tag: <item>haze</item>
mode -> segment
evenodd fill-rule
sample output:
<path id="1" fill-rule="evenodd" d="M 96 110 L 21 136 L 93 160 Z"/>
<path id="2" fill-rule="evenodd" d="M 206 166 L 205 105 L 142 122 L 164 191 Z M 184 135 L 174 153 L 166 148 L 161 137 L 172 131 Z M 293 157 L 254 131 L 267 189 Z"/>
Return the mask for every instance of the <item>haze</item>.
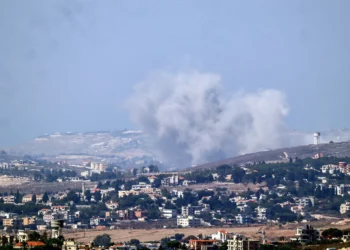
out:
<path id="1" fill-rule="evenodd" d="M 196 71 L 205 74 L 214 74 L 221 78 L 221 90 L 225 93 L 234 93 L 241 91 L 252 93 L 271 89 L 286 96 L 289 112 L 284 121 L 288 128 L 312 131 L 347 127 L 350 121 L 348 110 L 350 87 L 350 4 L 349 0 L 327 1 L 202 1 L 45 1 L 34 1 L 1 0 L 0 8 L 0 146 L 8 146 L 30 140 L 39 135 L 60 131 L 88 131 L 117 129 L 138 127 L 139 123 L 132 123 L 126 102 L 134 93 L 133 86 L 148 79 L 155 72 L 183 73 Z"/>

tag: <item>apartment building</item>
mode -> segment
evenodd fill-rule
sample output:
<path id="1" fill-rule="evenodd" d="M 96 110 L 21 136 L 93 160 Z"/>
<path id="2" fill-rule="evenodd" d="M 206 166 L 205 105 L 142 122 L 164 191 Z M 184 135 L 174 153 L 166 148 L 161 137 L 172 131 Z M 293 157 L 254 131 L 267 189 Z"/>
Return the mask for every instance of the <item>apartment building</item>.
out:
<path id="1" fill-rule="evenodd" d="M 235 216 L 235 221 L 236 219 L 237 224 L 247 224 L 251 223 L 252 219 L 251 216 L 243 214 L 237 214 L 239 215 Z"/>
<path id="2" fill-rule="evenodd" d="M 162 216 L 165 218 L 169 219 L 171 218 L 175 218 L 177 217 L 177 213 L 176 209 L 164 209 L 160 212 L 162 212 Z"/>
<path id="3" fill-rule="evenodd" d="M 267 218 L 268 216 L 268 209 L 263 207 L 260 207 L 260 206 L 256 208 L 257 220 L 261 222 L 264 221 L 265 221 L 269 218 Z"/>
<path id="4" fill-rule="evenodd" d="M 19 218 L 6 218 L 4 219 L 3 220 L 3 226 L 6 227 L 18 228 L 19 227 L 22 225 L 22 220 Z"/>
<path id="5" fill-rule="evenodd" d="M 340 205 L 340 213 L 343 214 L 344 214 L 350 211 L 350 202 L 347 202 Z"/>
<path id="6" fill-rule="evenodd" d="M 234 235 L 231 240 L 226 241 L 228 242 L 228 250 L 259 250 L 260 248 L 260 241 L 254 240 L 252 240 L 242 235 Z"/>
<path id="7" fill-rule="evenodd" d="M 305 225 L 304 227 L 298 228 L 297 227 L 296 238 L 295 240 L 301 242 L 311 242 L 315 241 L 320 240 L 320 235 L 321 237 L 320 230 L 316 229 L 315 229 L 310 225 Z"/>
<path id="8" fill-rule="evenodd" d="M 162 180 L 161 181 L 161 185 L 164 186 L 177 186 L 179 182 L 179 176 L 177 175 L 173 175 L 173 176 L 165 178 Z"/>
<path id="9" fill-rule="evenodd" d="M 136 191 L 140 191 L 142 189 L 151 189 L 152 187 L 152 185 L 151 184 L 147 184 L 143 182 L 139 182 L 139 184 L 134 185 L 133 184 L 131 189 Z"/>
<path id="10" fill-rule="evenodd" d="M 201 220 L 193 217 L 194 216 L 190 216 L 186 217 L 178 217 L 177 220 L 177 225 L 183 227 L 196 227 L 201 225 Z"/>

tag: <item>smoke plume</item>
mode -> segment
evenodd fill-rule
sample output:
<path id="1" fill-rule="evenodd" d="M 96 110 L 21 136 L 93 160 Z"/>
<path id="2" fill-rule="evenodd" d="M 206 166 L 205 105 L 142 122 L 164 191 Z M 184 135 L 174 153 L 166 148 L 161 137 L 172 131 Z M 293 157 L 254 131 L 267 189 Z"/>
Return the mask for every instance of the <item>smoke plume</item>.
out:
<path id="1" fill-rule="evenodd" d="M 197 164 L 233 156 L 239 154 L 247 153 L 282 146 L 286 142 L 284 136 L 286 130 L 284 121 L 288 111 L 284 95 L 278 90 L 263 90 L 252 93 L 239 92 L 229 95 L 222 92 L 219 74 L 193 72 L 178 74 L 158 73 L 151 76 L 145 81 L 138 84 L 134 87 L 134 92 L 127 103 L 133 121 L 150 136 L 156 155 L 162 160 L 180 167 L 186 167 L 192 164 Z"/>

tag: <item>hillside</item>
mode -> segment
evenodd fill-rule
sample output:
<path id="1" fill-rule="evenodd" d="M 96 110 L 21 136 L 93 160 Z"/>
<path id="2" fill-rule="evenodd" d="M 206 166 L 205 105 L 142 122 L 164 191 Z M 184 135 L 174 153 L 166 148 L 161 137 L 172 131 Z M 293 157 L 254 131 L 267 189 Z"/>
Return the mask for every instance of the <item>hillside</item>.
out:
<path id="1" fill-rule="evenodd" d="M 40 136 L 29 142 L 10 149 L 8 151 L 14 154 L 24 155 L 25 154 L 37 156 L 49 159 L 59 159 L 79 162 L 84 159 L 97 160 L 107 160 L 112 162 L 137 161 L 152 158 L 152 154 L 148 150 L 149 147 L 146 142 L 146 136 L 139 131 L 123 130 L 119 131 L 110 131 L 79 133 L 57 133 L 49 135 Z"/>
<path id="2" fill-rule="evenodd" d="M 30 155 L 39 157 L 50 160 L 65 160 L 71 163 L 80 163 L 85 160 L 102 161 L 114 162 L 121 165 L 125 165 L 144 164 L 154 162 L 155 156 L 154 152 L 149 142 L 149 137 L 144 133 L 140 131 L 128 130 L 116 130 L 112 131 L 107 131 L 80 133 L 58 133 L 40 136 L 29 142 L 10 148 L 5 149 L 9 154 L 20 155 Z M 236 163 L 264 160 L 280 160 L 285 158 L 283 152 L 288 152 L 288 149 L 281 149 L 252 154 L 248 154 L 232 158 Z M 346 141 L 350 140 L 350 130 L 344 129 L 336 130 L 321 132 L 321 142 L 327 143 L 331 140 L 335 142 Z M 290 131 L 289 135 L 290 141 L 289 146 L 312 143 L 313 139 L 313 134 L 299 131 Z M 301 155 L 313 156 L 317 150 L 314 150 L 313 146 L 301 147 Z M 293 152 L 289 153 L 294 157 Z M 206 166 L 211 164 L 200 165 Z M 228 160 L 223 160 L 222 163 Z"/>
<path id="3" fill-rule="evenodd" d="M 297 157 L 302 159 L 309 157 L 313 157 L 317 154 L 323 154 L 323 156 L 330 156 L 341 157 L 350 156 L 350 140 L 345 142 L 331 143 L 327 143 L 316 145 L 309 145 L 278 149 L 274 150 L 265 151 L 242 155 L 210 163 L 199 165 L 191 168 L 191 170 L 197 170 L 214 168 L 220 165 L 226 164 L 231 165 L 238 165 L 251 163 L 260 161 L 271 162 L 275 162 L 288 161 L 290 157 L 294 158 Z"/>

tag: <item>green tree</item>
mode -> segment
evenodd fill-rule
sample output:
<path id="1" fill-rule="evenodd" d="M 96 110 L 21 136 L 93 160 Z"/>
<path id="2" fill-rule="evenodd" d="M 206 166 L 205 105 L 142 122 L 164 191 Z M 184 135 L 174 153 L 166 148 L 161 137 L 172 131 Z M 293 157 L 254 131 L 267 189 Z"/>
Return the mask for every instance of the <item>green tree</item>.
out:
<path id="1" fill-rule="evenodd" d="M 228 244 L 226 240 L 222 245 L 221 243 L 221 247 L 220 245 L 219 250 L 227 250 L 228 248 Z"/>
<path id="2" fill-rule="evenodd" d="M 90 190 L 86 190 L 84 194 L 86 200 L 89 202 L 91 201 L 92 195 Z"/>
<path id="3" fill-rule="evenodd" d="M 36 201 L 36 196 L 34 193 L 32 196 L 31 202 L 34 204 L 36 204 L 36 203 L 37 199 Z"/>
<path id="4" fill-rule="evenodd" d="M 28 234 L 28 240 L 31 241 L 36 241 L 40 240 L 41 237 L 39 233 L 35 231 L 30 231 Z"/>
<path id="5" fill-rule="evenodd" d="M 325 230 L 322 232 L 322 236 L 325 238 L 339 238 L 343 236 L 343 232 L 340 230 L 336 228 L 330 228 L 326 230 Z"/>
<path id="6" fill-rule="evenodd" d="M 110 235 L 106 234 L 102 234 L 104 235 L 99 235 L 94 238 L 93 242 L 95 246 L 97 246 L 106 247 L 106 248 L 110 246 L 111 240 L 111 239 Z"/>
<path id="7" fill-rule="evenodd" d="M 181 243 L 180 242 L 175 240 L 176 241 L 170 241 L 166 243 L 168 244 L 166 244 L 168 248 L 175 249 L 179 249 L 181 247 Z"/>
<path id="8" fill-rule="evenodd" d="M 99 191 L 95 191 L 93 195 L 94 195 L 94 198 L 96 202 L 97 202 L 101 201 L 102 197 L 101 192 Z"/>
<path id="9" fill-rule="evenodd" d="M 137 239 L 131 239 L 129 242 L 130 246 L 131 245 L 139 246 L 140 245 L 140 241 Z"/>
<path id="10" fill-rule="evenodd" d="M 47 203 L 49 199 L 49 197 L 47 193 L 48 192 L 45 192 L 42 199 L 43 203 Z"/>
<path id="11" fill-rule="evenodd" d="M 80 197 L 73 191 L 69 191 L 66 198 L 67 198 L 68 201 L 73 201 L 75 203 L 79 203 L 80 199 Z"/>

